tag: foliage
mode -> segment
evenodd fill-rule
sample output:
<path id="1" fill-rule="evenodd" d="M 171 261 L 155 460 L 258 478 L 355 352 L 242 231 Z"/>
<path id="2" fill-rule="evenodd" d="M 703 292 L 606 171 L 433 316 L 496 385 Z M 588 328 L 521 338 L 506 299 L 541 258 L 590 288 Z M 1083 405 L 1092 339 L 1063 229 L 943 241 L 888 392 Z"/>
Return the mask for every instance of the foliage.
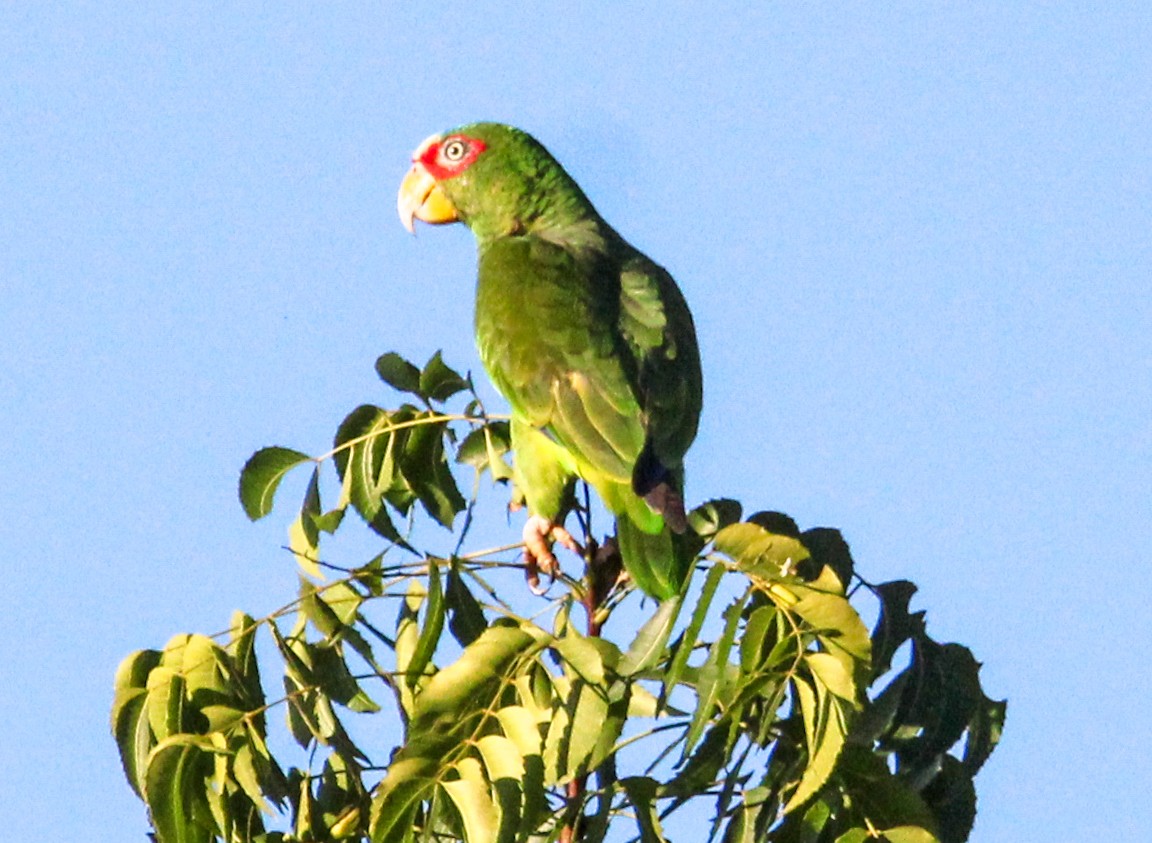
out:
<path id="1" fill-rule="evenodd" d="M 984 695 L 970 651 L 929 638 L 922 613 L 909 610 L 915 586 L 902 580 L 871 586 L 858 577 L 846 544 L 835 529 L 801 530 L 781 513 L 743 514 L 735 500 L 710 501 L 690 514 L 700 545 L 697 574 L 679 598 L 637 606 L 626 582 L 599 584 L 607 554 L 588 535 L 590 511 L 581 508 L 590 576 L 565 582 L 542 615 L 524 587 L 493 587 L 502 570 L 515 566 L 516 546 L 464 553 L 484 473 L 503 484 L 510 478 L 507 422 L 487 415 L 469 382 L 435 356 L 422 369 L 391 353 L 376 363 L 382 380 L 411 399 L 395 409 L 359 406 L 339 425 L 332 450 L 316 458 L 285 448 L 263 448 L 241 473 L 240 500 L 251 519 L 267 516 L 282 478 L 295 468 L 312 467 L 301 505 L 288 534 L 300 570 L 297 598 L 261 620 L 239 612 L 220 636 L 178 634 L 163 648 L 128 655 L 117 673 L 111 723 L 129 784 L 145 802 L 160 843 L 461 839 L 473 843 L 605 839 L 611 827 L 646 843 L 665 841 L 664 827 L 684 816 L 708 817 L 707 840 L 948 842 L 966 840 L 975 815 L 974 777 L 999 740 L 1006 705 Z M 320 539 L 339 530 L 350 507 L 385 544 L 368 563 L 345 570 L 321 561 Z M 453 553 L 438 555 L 417 548 L 421 525 L 455 528 Z M 647 619 L 612 638 L 598 631 L 624 605 Z M 339 497 L 329 510 L 321 503 L 324 466 L 334 466 Z M 266 713 L 279 709 L 299 750 L 268 730 Z M 260 670 L 277 659 L 283 690 L 270 693 Z M 457 481 L 471 471 L 473 492 L 466 498 Z M 579 606 L 588 614 L 590 635 L 578 630 Z M 464 400 L 462 412 L 448 413 L 445 403 Z M 877 615 L 869 633 L 859 611 Z M 514 607 L 531 599 L 532 616 Z"/>

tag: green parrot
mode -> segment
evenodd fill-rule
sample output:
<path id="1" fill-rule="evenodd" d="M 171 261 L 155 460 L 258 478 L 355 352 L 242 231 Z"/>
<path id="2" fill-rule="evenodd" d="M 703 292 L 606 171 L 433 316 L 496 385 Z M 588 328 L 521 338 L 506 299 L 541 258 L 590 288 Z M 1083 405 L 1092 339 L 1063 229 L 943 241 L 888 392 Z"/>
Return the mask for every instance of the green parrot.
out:
<path id="1" fill-rule="evenodd" d="M 398 196 L 398 212 L 410 232 L 415 218 L 433 224 L 461 221 L 473 231 L 479 249 L 474 334 L 486 373 L 511 406 L 515 483 L 524 496 L 529 516 L 524 532 L 526 566 L 532 583 L 539 568 L 553 574 L 559 568 L 551 547 L 555 540 L 580 553 L 580 546 L 562 524 L 572 504 L 575 478 L 586 480 L 616 518 L 619 549 L 626 571 L 643 591 L 662 601 L 679 593 L 691 562 L 683 497 L 683 457 L 695 437 L 702 400 L 701 368 L 693 321 L 680 289 L 664 269 L 630 245 L 600 216 L 574 180 L 538 141 L 522 130 L 495 123 L 475 123 L 429 137 L 416 150 Z"/>

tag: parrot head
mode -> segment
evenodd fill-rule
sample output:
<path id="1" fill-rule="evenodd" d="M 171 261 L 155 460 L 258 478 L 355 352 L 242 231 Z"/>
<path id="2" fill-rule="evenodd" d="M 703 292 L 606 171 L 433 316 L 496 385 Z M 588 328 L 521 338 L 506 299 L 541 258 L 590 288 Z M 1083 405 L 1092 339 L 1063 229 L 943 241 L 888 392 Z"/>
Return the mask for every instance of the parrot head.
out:
<path id="1" fill-rule="evenodd" d="M 522 233 L 538 222 L 560 222 L 563 215 L 586 214 L 591 207 L 581 190 L 545 148 L 527 132 L 498 123 L 473 123 L 426 138 L 412 155 L 412 165 L 402 182 L 397 205 L 401 221 L 411 233 L 416 219 L 432 224 L 463 222 L 480 238 Z"/>

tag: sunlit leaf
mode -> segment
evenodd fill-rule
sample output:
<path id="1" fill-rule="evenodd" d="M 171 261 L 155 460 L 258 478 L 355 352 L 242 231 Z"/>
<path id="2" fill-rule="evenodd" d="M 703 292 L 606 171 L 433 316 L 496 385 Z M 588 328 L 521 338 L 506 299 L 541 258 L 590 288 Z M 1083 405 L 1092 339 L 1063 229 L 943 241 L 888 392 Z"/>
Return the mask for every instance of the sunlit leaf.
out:
<path id="1" fill-rule="evenodd" d="M 286 473 L 296 466 L 312 459 L 307 455 L 294 450 L 281 447 L 266 447 L 256 452 L 247 462 L 241 472 L 239 483 L 239 498 L 247 516 L 254 521 L 266 516 L 272 509 L 275 492 Z"/>
<path id="2" fill-rule="evenodd" d="M 718 701 L 723 696 L 725 688 L 725 676 L 743 608 L 751 593 L 747 591 L 725 610 L 725 625 L 722 635 L 712 644 L 707 658 L 700 670 L 697 685 L 697 704 L 684 741 L 682 759 L 688 756 L 701 736 L 708 721 L 712 718 Z"/>
<path id="3" fill-rule="evenodd" d="M 465 840 L 469 843 L 496 843 L 499 827 L 499 816 L 495 805 L 490 795 L 479 761 L 468 756 L 456 764 L 455 769 L 459 776 L 456 780 L 443 782 L 442 786 L 459 812 L 465 829 Z"/>
<path id="4" fill-rule="evenodd" d="M 855 704 L 857 697 L 857 687 L 852 675 L 844 666 L 842 661 L 824 652 L 807 652 L 804 657 L 805 662 L 816 679 L 832 693 L 851 704 Z"/>
<path id="5" fill-rule="evenodd" d="M 405 669 L 409 686 L 414 686 L 419 677 L 424 673 L 440 641 L 446 613 L 439 567 L 433 560 L 428 564 L 427 595 L 424 604 L 424 621 Z"/>
<path id="6" fill-rule="evenodd" d="M 796 567 L 808 559 L 810 555 L 808 550 L 799 539 L 787 535 L 770 532 L 760 524 L 747 521 L 723 527 L 714 537 L 714 547 L 731 558 L 740 570 L 755 576 L 775 578 L 795 571 Z"/>
<path id="7" fill-rule="evenodd" d="M 655 665 L 663 655 L 679 614 L 683 601 L 683 597 L 674 597 L 660 603 L 653 615 L 641 627 L 619 664 L 619 671 L 622 675 L 629 676 L 647 670 Z"/>
<path id="8" fill-rule="evenodd" d="M 180 735 L 161 741 L 153 751 L 148 762 L 145 793 L 152 821 L 159 843 L 207 843 L 214 838 L 213 828 L 205 823 L 210 813 L 205 795 L 206 780 L 211 774 L 214 766 L 212 744 L 205 738 Z"/>
<path id="9" fill-rule="evenodd" d="M 696 602 L 691 620 L 675 648 L 671 663 L 663 678 L 662 701 L 666 702 L 671 691 L 680 681 L 695 646 L 717 588 L 726 571 L 725 565 L 717 563 L 709 571 L 706 577 L 699 597 Z"/>
<path id="10" fill-rule="evenodd" d="M 845 741 L 847 726 L 845 710 L 836 697 L 817 683 L 814 694 L 804 681 L 795 679 L 794 686 L 802 703 L 808 747 L 807 763 L 796 787 L 782 810 L 787 814 L 806 803 L 824 784 L 832 773 Z"/>
<path id="11" fill-rule="evenodd" d="M 413 719 L 413 728 L 427 728 L 439 715 L 455 712 L 468 702 L 484 704 L 490 699 L 493 686 L 498 683 L 514 660 L 543 646 L 534 636 L 520 628 L 501 626 L 489 628 L 462 652 L 458 659 L 438 672 L 429 679 L 418 699 Z"/>

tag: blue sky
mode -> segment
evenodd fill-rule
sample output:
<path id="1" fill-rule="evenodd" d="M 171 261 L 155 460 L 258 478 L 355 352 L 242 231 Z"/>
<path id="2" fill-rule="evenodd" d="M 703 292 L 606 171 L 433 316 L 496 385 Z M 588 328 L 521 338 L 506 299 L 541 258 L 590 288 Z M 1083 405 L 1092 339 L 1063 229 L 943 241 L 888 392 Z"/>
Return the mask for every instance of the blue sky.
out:
<path id="1" fill-rule="evenodd" d="M 252 450 L 274 442 L 320 452 L 343 413 L 362 401 L 385 401 L 371 364 L 390 348 L 422 360 L 442 346 L 450 363 L 480 371 L 470 337 L 473 242 L 464 228 L 405 233 L 394 215 L 395 190 L 413 147 L 429 133 L 479 118 L 516 123 L 543 139 L 619 231 L 676 275 L 696 315 L 705 364 L 706 412 L 688 463 L 690 499 L 726 495 L 792 514 L 803 526 L 840 526 L 869 579 L 914 578 L 934 636 L 972 646 L 990 694 L 1011 698 L 1006 740 L 978 781 L 981 810 L 973 840 L 1142 840 L 1149 825 L 1149 580 L 1145 570 L 1152 539 L 1152 212 L 1152 7 L 1141 4 L 969 3 L 870 4 L 646 4 L 7 4 L 0 11 L 0 446 L 0 506 L 6 514 L 0 702 L 8 730 L 0 824 L 11 839 L 143 840 L 145 813 L 123 781 L 106 723 L 113 670 L 123 655 L 183 631 L 219 631 L 234 608 L 269 611 L 294 589 L 294 569 L 281 550 L 288 509 L 253 527 L 235 502 L 236 473 Z"/>

